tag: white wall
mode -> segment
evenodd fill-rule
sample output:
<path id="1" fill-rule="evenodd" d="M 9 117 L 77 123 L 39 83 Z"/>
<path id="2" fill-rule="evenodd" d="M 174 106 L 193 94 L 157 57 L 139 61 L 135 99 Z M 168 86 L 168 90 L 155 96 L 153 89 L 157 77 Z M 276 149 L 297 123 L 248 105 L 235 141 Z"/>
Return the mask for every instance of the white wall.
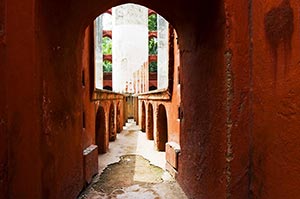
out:
<path id="1" fill-rule="evenodd" d="M 103 87 L 103 62 L 102 43 L 102 37 L 103 33 L 102 22 L 102 15 L 101 15 L 95 19 L 94 22 L 94 51 L 95 69 L 95 87 L 99 89 L 102 89 Z"/>
<path id="2" fill-rule="evenodd" d="M 168 86 L 168 73 L 169 53 L 169 46 L 168 42 L 169 38 L 169 25 L 167 21 L 162 17 L 158 15 L 157 33 L 158 35 L 158 52 L 157 63 L 158 79 L 157 83 L 158 87 L 158 89 L 167 88 Z"/>
<path id="3" fill-rule="evenodd" d="M 113 91 L 120 92 L 125 92 L 126 88 L 126 83 L 128 86 L 130 81 L 132 86 L 133 82 L 133 72 L 139 69 L 144 63 L 148 61 L 148 9 L 144 7 L 132 4 L 126 4 L 120 6 L 114 7 L 112 10 L 113 21 L 112 26 L 113 33 L 112 34 L 112 48 L 113 62 L 112 60 L 113 68 Z"/>

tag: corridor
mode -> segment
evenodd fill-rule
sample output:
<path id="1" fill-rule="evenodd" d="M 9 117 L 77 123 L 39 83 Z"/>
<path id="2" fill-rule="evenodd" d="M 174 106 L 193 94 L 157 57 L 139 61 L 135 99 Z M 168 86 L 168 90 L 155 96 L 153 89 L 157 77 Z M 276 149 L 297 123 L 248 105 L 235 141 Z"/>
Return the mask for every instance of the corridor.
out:
<path id="1" fill-rule="evenodd" d="M 122 199 L 128 198 L 133 199 L 135 198 L 140 199 L 174 199 L 178 198 L 182 199 L 187 198 L 178 184 L 175 180 L 165 169 L 165 152 L 159 152 L 154 149 L 154 141 L 148 140 L 145 133 L 141 132 L 139 128 L 133 120 L 129 120 L 123 128 L 122 132 L 117 135 L 117 139 L 113 142 L 110 143 L 110 147 L 108 152 L 99 156 L 99 175 L 95 176 L 92 182 L 79 197 L 79 199 L 121 198 Z"/>
<path id="2" fill-rule="evenodd" d="M 176 180 L 188 198 L 199 199 L 217 199 L 221 198 L 236 199 L 298 199 L 300 195 L 300 58 L 300 0 L 249 0 L 173 1 L 123 0 L 102 1 L 66 0 L 0 0 L 0 199 L 50 199 L 125 198 L 144 198 L 140 194 L 144 193 L 146 198 L 173 198 L 171 192 L 181 199 L 178 186 L 161 168 L 177 174 Z M 144 133 L 137 131 L 121 130 L 128 118 L 134 118 Z M 153 144 L 159 155 L 164 156 L 166 163 L 151 158 L 148 150 L 153 149 Z M 120 166 L 127 181 L 114 181 Z M 136 175 L 139 171 L 139 164 L 148 171 L 142 170 L 149 182 Z M 148 142 L 139 142 L 146 137 Z M 107 18 L 112 23 L 105 23 Z M 129 101 L 134 108 L 130 109 Z M 166 190 L 159 189 L 168 186 Z"/>

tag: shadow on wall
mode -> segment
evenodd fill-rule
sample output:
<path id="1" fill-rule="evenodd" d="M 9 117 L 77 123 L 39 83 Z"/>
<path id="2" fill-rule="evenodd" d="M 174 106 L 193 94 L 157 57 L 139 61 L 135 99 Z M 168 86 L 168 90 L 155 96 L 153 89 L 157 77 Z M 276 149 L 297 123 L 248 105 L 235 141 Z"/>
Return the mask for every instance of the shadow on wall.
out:
<path id="1" fill-rule="evenodd" d="M 145 132 L 146 128 L 146 120 L 145 122 L 146 118 L 146 115 L 145 104 L 146 103 L 142 102 L 142 116 L 141 121 L 142 119 L 141 124 L 141 131 L 144 132 Z"/>
<path id="2" fill-rule="evenodd" d="M 107 152 L 106 142 L 107 143 L 105 134 L 106 130 L 105 123 L 105 115 L 104 108 L 101 106 L 99 106 L 96 116 L 96 131 L 95 129 L 96 134 L 95 139 L 96 137 L 96 145 L 98 145 L 98 151 L 101 155 L 102 154 Z"/>
<path id="3" fill-rule="evenodd" d="M 114 141 L 116 140 L 116 136 L 115 115 L 114 104 L 112 103 L 110 107 L 109 116 L 109 141 Z"/>
<path id="4" fill-rule="evenodd" d="M 151 103 L 148 104 L 147 117 L 147 126 L 146 131 L 147 139 L 152 140 L 154 139 L 153 132 L 153 107 Z"/>
<path id="5" fill-rule="evenodd" d="M 165 144 L 167 143 L 168 139 L 168 129 L 167 116 L 165 107 L 161 104 L 160 104 L 158 108 L 157 126 L 157 150 L 161 151 L 165 151 Z"/>

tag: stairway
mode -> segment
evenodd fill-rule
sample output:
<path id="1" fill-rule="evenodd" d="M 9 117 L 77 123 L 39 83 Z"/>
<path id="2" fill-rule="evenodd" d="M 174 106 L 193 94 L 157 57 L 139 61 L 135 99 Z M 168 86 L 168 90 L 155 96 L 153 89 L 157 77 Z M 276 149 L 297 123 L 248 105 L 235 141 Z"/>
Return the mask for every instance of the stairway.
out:
<path id="1" fill-rule="evenodd" d="M 137 131 L 141 130 L 139 126 L 138 126 L 134 120 L 135 119 L 128 119 L 125 125 L 124 127 L 123 125 L 123 130 Z"/>

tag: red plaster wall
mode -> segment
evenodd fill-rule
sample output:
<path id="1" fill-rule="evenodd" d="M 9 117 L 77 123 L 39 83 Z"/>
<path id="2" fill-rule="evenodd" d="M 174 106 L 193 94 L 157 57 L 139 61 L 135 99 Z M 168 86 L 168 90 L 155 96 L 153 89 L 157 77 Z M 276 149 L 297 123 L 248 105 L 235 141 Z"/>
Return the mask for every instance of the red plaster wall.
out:
<path id="1" fill-rule="evenodd" d="M 300 18 L 299 14 L 300 6 L 300 2 L 296 0 L 286 1 L 282 0 L 264 1 L 253 0 L 253 20 L 253 103 L 253 151 L 252 155 L 253 159 L 253 172 L 251 190 L 255 198 L 298 198 L 300 194 L 299 186 L 300 184 L 300 158 L 299 154 L 300 138 L 299 134 L 300 124 L 300 84 L 299 80 L 300 72 L 299 62 L 300 58 Z"/>
<path id="2" fill-rule="evenodd" d="M 179 36 L 179 43 L 181 52 L 181 69 L 180 74 L 182 78 L 181 85 L 181 91 L 183 118 L 181 122 L 180 143 L 181 149 L 181 153 L 179 157 L 179 165 L 178 180 L 190 198 L 226 198 L 226 175 L 225 171 L 226 165 L 226 129 L 225 125 L 226 119 L 225 98 L 225 82 L 224 43 L 225 25 L 224 6 L 222 1 L 208 1 L 203 5 L 188 7 L 189 13 L 195 14 L 187 14 L 186 21 L 190 21 L 189 25 L 182 24 L 176 28 Z"/>
<path id="3" fill-rule="evenodd" d="M 4 33 L 2 33 L 0 37 L 0 77 L 0 86 L 0 91 L 1 95 L 0 100 L 0 198 L 4 198 L 8 197 L 8 186 L 9 188 L 8 179 L 8 137 L 9 135 L 7 129 L 8 114 L 7 99 L 8 95 L 6 90 L 8 85 L 7 76 L 5 68 L 7 66 L 6 63 Z M 3 6 L 4 2 L 4 1 L 1 2 L 0 13 L 4 13 L 0 15 L 1 19 L 0 18 L 1 23 L 3 23 L 5 10 Z"/>
<path id="4" fill-rule="evenodd" d="M 180 86 L 178 78 L 179 78 L 178 74 L 180 66 L 180 50 L 177 41 L 178 34 L 174 31 L 174 41 L 171 41 L 174 49 L 174 72 L 172 76 L 169 77 L 173 79 L 173 83 L 172 98 L 171 102 L 165 103 L 164 104 L 166 109 L 168 122 L 168 142 L 172 141 L 177 143 L 180 144 L 180 121 L 178 115 L 178 108 L 180 107 L 181 99 Z"/>
<path id="5" fill-rule="evenodd" d="M 35 0 L 26 0 L 21 2 L 13 0 L 0 2 L 5 7 L 1 9 L 1 19 L 4 15 L 5 31 L 0 40 L 0 71 L 1 75 L 0 86 L 0 180 L 0 198 L 41 198 L 42 194 L 42 161 L 41 157 L 42 121 L 41 114 L 42 116 L 41 71 L 37 64 L 36 45 L 35 34 L 36 25 L 32 20 L 35 16 Z"/>
<path id="6" fill-rule="evenodd" d="M 41 175 L 41 183 L 34 183 L 42 186 L 42 195 L 39 197 L 28 197 L 31 198 L 76 198 L 82 188 L 84 183 L 83 168 L 82 108 L 83 104 L 82 97 L 81 73 L 82 65 L 82 51 L 84 44 L 84 32 L 85 28 L 81 27 L 81 29 L 72 25 L 67 19 L 69 15 L 70 2 L 66 2 L 59 4 L 55 1 L 40 0 L 37 5 L 36 28 L 34 37 L 37 41 L 38 68 L 41 75 L 41 82 L 32 87 L 36 89 L 40 88 L 41 97 L 40 99 L 43 103 L 41 109 L 42 122 L 41 143 L 39 151 L 41 151 L 41 160 L 43 164 Z M 73 33 L 77 32 L 82 38 L 79 42 L 78 35 Z M 24 188 L 24 180 L 19 178 Z M 24 193 L 31 193 L 27 189 Z M 32 66 L 27 65 L 26 70 Z M 14 31 L 19 32 L 17 28 Z M 35 170 L 32 174 L 36 173 Z"/>
<path id="7" fill-rule="evenodd" d="M 103 75 L 103 87 L 108 86 L 112 88 L 112 73 L 110 72 L 104 72 Z"/>
<path id="8" fill-rule="evenodd" d="M 224 8 L 226 21 L 225 34 L 225 47 L 224 58 L 225 66 L 224 70 L 225 84 L 225 99 L 223 103 L 225 107 L 225 113 L 226 117 L 225 126 L 226 143 L 225 150 L 225 173 L 224 182 L 226 182 L 226 195 L 232 198 L 249 198 L 249 191 L 250 181 L 249 176 L 251 175 L 250 146 L 251 139 L 250 130 L 251 125 L 250 104 L 251 97 L 250 93 L 251 79 L 250 59 L 251 59 L 250 53 L 251 49 L 250 42 L 250 28 L 251 24 L 249 16 L 251 9 L 248 4 L 251 1 L 243 0 L 238 2 L 234 1 L 225 1 Z"/>
<path id="9" fill-rule="evenodd" d="M 92 51 L 91 45 L 93 41 L 91 37 L 94 34 L 91 34 L 91 28 L 87 27 L 84 34 L 84 41 L 82 55 L 82 70 L 84 70 L 84 72 L 85 86 L 82 86 L 83 102 L 83 104 L 82 111 L 85 112 L 85 122 L 86 126 L 84 130 L 83 131 L 83 149 L 84 149 L 95 143 L 95 130 L 96 110 L 96 104 L 91 101 L 91 90 L 92 90 L 90 81 L 94 81 L 90 77 L 91 72 L 90 69 L 92 64 L 93 66 L 93 62 L 91 62 L 91 49 Z"/>

